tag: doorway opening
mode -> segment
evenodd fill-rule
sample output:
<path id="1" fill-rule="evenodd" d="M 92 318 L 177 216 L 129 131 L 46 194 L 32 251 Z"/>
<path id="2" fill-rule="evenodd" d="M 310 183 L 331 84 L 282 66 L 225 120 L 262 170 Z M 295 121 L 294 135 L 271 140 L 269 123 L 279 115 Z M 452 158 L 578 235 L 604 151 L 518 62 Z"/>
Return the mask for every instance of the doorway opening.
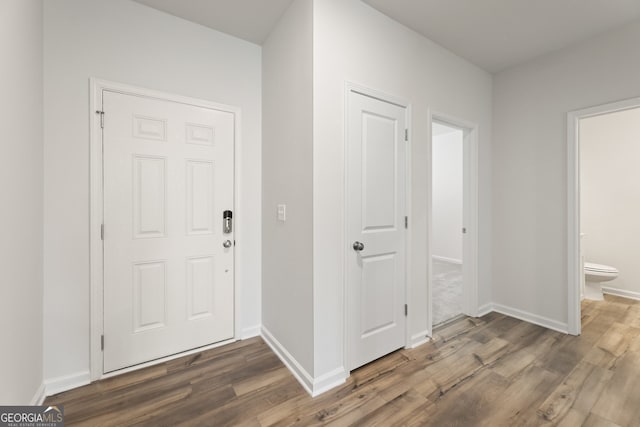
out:
<path id="1" fill-rule="evenodd" d="M 640 211 L 640 205 L 635 202 L 640 196 L 640 190 L 634 177 L 637 167 L 635 160 L 640 153 L 640 146 L 637 142 L 640 135 L 640 97 L 573 112 L 568 115 L 568 185 L 568 236 L 568 256 L 569 310 L 568 327 L 569 333 L 577 335 L 581 333 L 581 299 L 597 300 L 603 298 L 603 294 L 610 294 L 629 298 L 640 299 L 640 288 L 635 285 L 640 277 L 640 270 L 629 245 L 640 232 L 636 219 Z"/>
<path id="2" fill-rule="evenodd" d="M 463 315 L 474 316 L 478 315 L 477 285 L 477 126 L 466 122 L 441 115 L 433 115 L 431 122 L 431 178 L 429 212 L 430 221 L 428 242 L 429 250 L 429 306 L 430 329 L 453 320 Z"/>
<path id="3" fill-rule="evenodd" d="M 456 318 L 463 313 L 463 179 L 463 145 L 464 139 L 463 130 L 435 121 L 432 128 L 432 271 L 432 276 L 433 324 L 438 325 Z"/>

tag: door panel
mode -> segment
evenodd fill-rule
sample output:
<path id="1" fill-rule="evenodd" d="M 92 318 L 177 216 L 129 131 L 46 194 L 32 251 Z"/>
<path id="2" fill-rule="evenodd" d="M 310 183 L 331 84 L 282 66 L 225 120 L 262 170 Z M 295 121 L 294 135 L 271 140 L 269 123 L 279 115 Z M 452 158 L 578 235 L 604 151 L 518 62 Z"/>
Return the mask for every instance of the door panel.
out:
<path id="1" fill-rule="evenodd" d="M 158 237 L 165 237 L 166 205 L 166 159 L 162 158 L 143 156 L 135 156 L 133 171 L 133 209 L 134 239 Z"/>
<path id="2" fill-rule="evenodd" d="M 363 110 L 362 117 L 362 164 L 363 174 L 362 188 L 363 206 L 362 210 L 363 218 L 363 230 L 368 231 L 394 228 L 396 222 L 397 206 L 395 202 L 397 197 L 397 180 L 396 161 L 397 142 L 395 137 L 397 132 L 395 118 L 377 116 Z"/>
<path id="3" fill-rule="evenodd" d="M 406 123 L 405 108 L 351 91 L 349 92 L 347 168 L 348 249 L 347 258 L 348 361 L 349 369 L 354 369 L 405 345 L 406 319 L 404 310 L 405 298 L 405 146 L 404 136 Z M 362 243 L 362 249 L 357 248 L 357 243 Z"/>
<path id="4" fill-rule="evenodd" d="M 133 296 L 134 300 L 133 309 L 134 327 L 133 329 L 134 333 L 140 332 L 151 329 L 164 327 L 166 319 L 166 262 L 149 262 L 134 264 L 133 268 L 134 272 L 133 284 L 134 290 Z"/>
<path id="5" fill-rule="evenodd" d="M 187 214 L 188 227 L 187 232 L 190 235 L 205 234 L 212 234 L 214 226 L 213 205 L 214 200 L 213 185 L 214 169 L 213 162 L 187 160 Z"/>
<path id="6" fill-rule="evenodd" d="M 388 285 L 393 282 L 395 278 L 396 266 L 395 254 L 387 254 L 378 256 L 362 256 L 362 282 L 365 286 L 362 287 L 361 303 L 361 311 L 362 315 L 360 331 L 361 337 L 365 338 L 395 325 L 395 308 L 397 304 L 394 287 Z"/>
<path id="7" fill-rule="evenodd" d="M 223 241 L 234 240 L 233 233 L 223 233 L 223 211 L 234 209 L 234 117 L 232 113 L 169 101 L 104 91 L 103 96 L 105 123 L 103 132 L 104 168 L 104 336 L 104 372 L 109 372 L 224 340 L 233 338 L 234 287 L 233 283 L 234 247 L 224 248 Z"/>

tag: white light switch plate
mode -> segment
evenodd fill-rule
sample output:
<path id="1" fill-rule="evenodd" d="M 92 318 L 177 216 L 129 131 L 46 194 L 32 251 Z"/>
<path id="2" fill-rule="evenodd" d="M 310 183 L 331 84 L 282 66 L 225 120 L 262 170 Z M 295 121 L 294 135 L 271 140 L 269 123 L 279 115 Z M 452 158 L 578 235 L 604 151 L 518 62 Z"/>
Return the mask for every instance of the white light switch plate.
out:
<path id="1" fill-rule="evenodd" d="M 277 214 L 278 220 L 283 222 L 286 221 L 286 205 L 284 204 L 281 204 L 277 205 Z"/>

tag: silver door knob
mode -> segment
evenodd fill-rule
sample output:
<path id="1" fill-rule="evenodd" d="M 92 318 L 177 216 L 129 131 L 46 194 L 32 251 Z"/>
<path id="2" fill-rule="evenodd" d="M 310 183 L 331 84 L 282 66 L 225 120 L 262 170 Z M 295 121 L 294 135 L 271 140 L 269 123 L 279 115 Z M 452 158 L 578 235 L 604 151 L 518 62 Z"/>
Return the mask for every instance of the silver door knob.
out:
<path id="1" fill-rule="evenodd" d="M 353 249 L 356 251 L 362 251 L 364 248 L 364 244 L 360 242 L 357 241 L 353 243 Z"/>
<path id="2" fill-rule="evenodd" d="M 230 248 L 232 246 L 232 242 L 229 240 L 227 240 L 223 242 L 223 247 L 226 248 Z"/>

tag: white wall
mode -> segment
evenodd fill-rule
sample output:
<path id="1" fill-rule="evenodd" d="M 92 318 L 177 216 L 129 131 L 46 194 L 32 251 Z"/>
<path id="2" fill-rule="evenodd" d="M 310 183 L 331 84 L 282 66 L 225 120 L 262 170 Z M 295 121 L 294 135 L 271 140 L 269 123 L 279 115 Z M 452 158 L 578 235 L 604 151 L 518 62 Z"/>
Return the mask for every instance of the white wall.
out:
<path id="1" fill-rule="evenodd" d="M 409 100 L 412 105 L 412 209 L 410 213 L 410 231 L 412 239 L 409 279 L 409 333 L 417 340 L 425 336 L 427 329 L 427 271 L 426 267 L 427 193 L 430 188 L 428 168 L 430 164 L 428 144 L 430 137 L 429 114 L 430 110 L 479 124 L 480 276 L 479 300 L 481 305 L 489 302 L 491 293 L 491 241 L 491 105 L 492 79 L 490 75 L 357 0 L 325 0 L 314 2 L 314 140 L 313 144 L 314 280 L 314 321 L 315 359 L 314 376 L 319 377 L 330 375 L 343 367 L 344 259 L 348 247 L 344 237 L 344 110 L 345 80 Z"/>
<path id="2" fill-rule="evenodd" d="M 312 227 L 313 222 L 312 197 L 312 10 L 312 0 L 296 0 L 281 19 L 263 46 L 263 221 L 262 229 L 263 259 L 263 327 L 310 376 L 313 371 L 313 302 Z M 277 221 L 277 204 L 286 204 L 286 222 Z"/>
<path id="3" fill-rule="evenodd" d="M 494 80 L 493 199 L 493 296 L 494 302 L 531 314 L 539 321 L 550 321 L 562 326 L 567 324 L 567 163 L 566 118 L 567 112 L 640 95 L 640 51 L 637 44 L 640 39 L 640 21 L 626 27 L 573 47 L 559 51 L 497 74 Z"/>
<path id="4" fill-rule="evenodd" d="M 432 200 L 433 207 L 432 226 L 432 255 L 441 258 L 445 258 L 452 261 L 462 262 L 463 254 L 463 241 L 461 232 L 463 225 L 463 131 L 451 129 L 448 133 L 434 134 L 432 144 L 433 167 Z"/>
<path id="5" fill-rule="evenodd" d="M 44 172 L 45 184 L 44 216 L 45 338 L 45 377 L 54 382 L 72 382 L 86 378 L 89 363 L 89 77 L 95 77 L 236 106 L 242 109 L 242 137 L 240 200 L 243 210 L 239 213 L 237 254 L 242 263 L 237 273 L 237 281 L 242 288 L 243 329 L 256 332 L 260 322 L 261 176 L 261 51 L 260 47 L 126 0 L 58 0 L 44 2 L 45 132 Z"/>
<path id="6" fill-rule="evenodd" d="M 43 82 L 42 66 L 43 56 L 42 23 L 43 9 L 42 0 L 5 0 L 0 3 L 0 55 L 2 62 L 0 69 L 0 191 L 2 195 L 2 207 L 0 211 L 0 311 L 0 334 L 2 345 L 0 353 L 0 405 L 35 404 L 43 377 L 42 339 L 43 335 L 42 303 L 43 289 L 42 223 L 43 193 L 43 100 L 42 96 Z M 61 335 L 56 333 L 53 342 Z"/>
<path id="7" fill-rule="evenodd" d="M 637 163 L 640 158 L 640 108 L 580 120 L 580 136 L 581 232 L 585 234 L 582 243 L 586 261 L 613 266 L 620 271 L 618 278 L 603 285 L 608 287 L 631 292 L 640 298 L 640 266 L 637 247 L 640 236 L 640 170 Z"/>

